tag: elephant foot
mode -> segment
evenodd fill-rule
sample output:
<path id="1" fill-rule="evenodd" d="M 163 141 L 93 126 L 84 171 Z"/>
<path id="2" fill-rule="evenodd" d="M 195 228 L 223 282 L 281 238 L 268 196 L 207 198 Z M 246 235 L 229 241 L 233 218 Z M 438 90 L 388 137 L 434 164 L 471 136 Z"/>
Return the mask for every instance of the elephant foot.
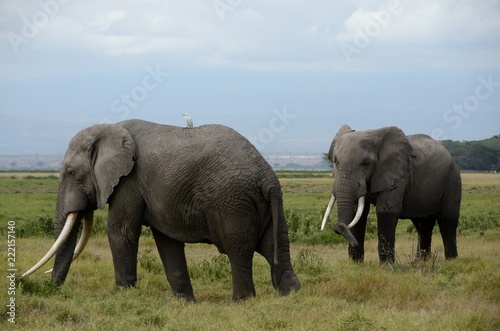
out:
<path id="1" fill-rule="evenodd" d="M 455 247 L 451 248 L 447 248 L 445 245 L 445 259 L 447 259 L 448 260 L 457 258 L 458 256 L 457 248 Z"/>
<path id="2" fill-rule="evenodd" d="M 381 263 L 387 263 L 394 264 L 395 260 L 395 251 L 393 247 L 389 247 L 384 245 L 380 245 L 382 246 L 379 246 L 379 259 Z"/>
<path id="3" fill-rule="evenodd" d="M 364 261 L 364 247 L 360 246 L 361 245 L 355 246 L 349 245 L 348 250 L 348 254 L 352 261 L 358 263 L 363 263 Z"/>
<path id="4" fill-rule="evenodd" d="M 233 293 L 232 300 L 235 302 L 239 302 L 251 297 L 255 297 L 256 295 L 255 291 L 252 292 L 243 294 L 241 294 Z"/>
<path id="5" fill-rule="evenodd" d="M 430 250 L 419 250 L 416 255 L 415 258 L 414 262 L 425 261 L 429 258 L 431 254 Z"/>
<path id="6" fill-rule="evenodd" d="M 136 286 L 136 281 L 127 282 L 121 281 L 116 281 L 116 283 L 115 283 L 117 288 L 125 289 L 128 288 L 135 288 Z"/>
<path id="7" fill-rule="evenodd" d="M 286 296 L 290 294 L 292 292 L 296 292 L 300 290 L 301 286 L 300 282 L 293 271 L 285 271 L 282 276 L 281 281 L 277 287 L 280 296 Z"/>
<path id="8" fill-rule="evenodd" d="M 379 254 L 379 259 L 381 264 L 387 263 L 390 264 L 394 264 L 395 262 L 395 258 L 394 254 Z"/>
<path id="9" fill-rule="evenodd" d="M 134 289 L 136 288 L 135 284 L 131 285 L 127 285 L 119 284 L 117 282 L 115 289 L 116 287 L 116 291 L 120 292 L 122 291 L 126 291 L 130 289 Z"/>
<path id="10" fill-rule="evenodd" d="M 299 291 L 301 287 L 301 285 L 298 281 L 297 283 L 291 286 L 282 287 L 278 288 L 278 292 L 280 296 L 288 296 L 290 293 Z"/>
<path id="11" fill-rule="evenodd" d="M 192 294 L 183 293 L 173 292 L 173 296 L 176 298 L 181 299 L 183 299 L 188 302 L 192 303 L 196 303 L 196 300 L 193 294 L 191 293 Z"/>

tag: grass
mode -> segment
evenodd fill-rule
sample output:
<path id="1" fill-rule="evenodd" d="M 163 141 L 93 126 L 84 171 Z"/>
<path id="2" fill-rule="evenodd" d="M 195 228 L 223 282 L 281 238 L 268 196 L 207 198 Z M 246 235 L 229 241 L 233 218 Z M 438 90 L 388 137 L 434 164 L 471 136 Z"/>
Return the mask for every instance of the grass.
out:
<path id="1" fill-rule="evenodd" d="M 499 221 L 500 175 L 480 174 L 463 174 L 464 192 L 460 234 L 458 238 L 459 259 L 445 261 L 439 232 L 434 235 L 432 257 L 424 262 L 412 262 L 416 246 L 416 233 L 409 230 L 410 221 L 400 220 L 396 242 L 397 262 L 392 266 L 379 264 L 374 223 L 365 245 L 365 264 L 359 264 L 348 261 L 346 241 L 331 233 L 331 226 L 336 220 L 336 212 L 331 214 L 330 230 L 318 231 L 331 190 L 332 178 L 328 176 L 312 176 L 302 173 L 295 178 L 289 171 L 281 180 L 292 241 L 291 246 L 292 261 L 302 285 L 302 290 L 282 299 L 272 287 L 267 262 L 257 254 L 254 259 L 254 279 L 258 296 L 237 304 L 231 301 L 231 279 L 227 257 L 219 254 L 213 245 L 187 244 L 186 251 L 190 274 L 198 304 L 189 304 L 173 297 L 151 236 L 141 236 L 137 289 L 119 290 L 115 288 L 112 259 L 106 236 L 101 231 L 92 236 L 86 249 L 72 266 L 65 285 L 59 288 L 53 286 L 49 276 L 40 271 L 22 281 L 16 289 L 16 325 L 7 322 L 8 285 L 4 276 L 0 284 L 0 329 L 49 330 L 81 329 L 90 330 L 138 329 L 157 330 L 392 330 L 500 330 L 498 310 L 500 303 L 500 232 Z M 0 215 L 3 238 L 7 237 L 7 221 L 16 220 L 16 230 L 46 222 L 53 217 L 58 180 L 51 178 L 0 177 Z M 36 232 L 16 239 L 16 267 L 21 272 L 32 266 L 52 245 L 53 237 Z M 4 249 L 0 250 L 1 261 L 7 261 L 7 243 L 4 239 Z M 100 223 L 105 223 L 105 214 L 101 214 Z"/>

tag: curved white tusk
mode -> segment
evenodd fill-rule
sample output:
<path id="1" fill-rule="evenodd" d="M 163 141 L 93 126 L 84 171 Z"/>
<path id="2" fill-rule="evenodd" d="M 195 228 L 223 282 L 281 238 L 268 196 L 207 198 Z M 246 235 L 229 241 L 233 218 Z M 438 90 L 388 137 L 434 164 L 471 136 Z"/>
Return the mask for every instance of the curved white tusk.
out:
<path id="1" fill-rule="evenodd" d="M 353 226 L 357 224 L 357 223 L 360 219 L 364 209 L 365 200 L 365 196 L 361 196 L 358 201 L 358 205 L 355 217 L 354 218 L 350 224 L 349 223 L 348 228 L 352 228 Z"/>
<path id="2" fill-rule="evenodd" d="M 93 211 L 90 211 L 85 217 L 85 221 L 83 225 L 83 228 L 82 233 L 75 249 L 72 261 L 74 261 L 81 253 L 84 249 L 90 237 L 93 221 Z M 51 269 L 46 271 L 45 274 L 50 273 L 54 270 L 53 269 L 52 267 Z"/>
<path id="3" fill-rule="evenodd" d="M 85 221 L 83 227 L 82 233 L 80 237 L 80 239 L 75 249 L 73 260 L 75 260 L 82 252 L 86 246 L 90 237 L 91 232 L 93 223 L 93 215 L 94 215 L 93 211 L 88 213 L 85 217 Z"/>
<path id="4" fill-rule="evenodd" d="M 68 215 L 66 222 L 59 236 L 53 245 L 42 259 L 30 269 L 26 272 L 21 275 L 21 278 L 29 275 L 37 270 L 41 267 L 54 255 L 55 255 L 62 245 L 66 240 L 70 234 L 76 222 L 78 214 L 77 212 L 73 212 Z"/>
<path id="5" fill-rule="evenodd" d="M 328 218 L 332 208 L 335 202 L 335 196 L 332 194 L 323 219 L 321 227 L 321 231 L 325 229 L 324 228 L 326 224 Z"/>

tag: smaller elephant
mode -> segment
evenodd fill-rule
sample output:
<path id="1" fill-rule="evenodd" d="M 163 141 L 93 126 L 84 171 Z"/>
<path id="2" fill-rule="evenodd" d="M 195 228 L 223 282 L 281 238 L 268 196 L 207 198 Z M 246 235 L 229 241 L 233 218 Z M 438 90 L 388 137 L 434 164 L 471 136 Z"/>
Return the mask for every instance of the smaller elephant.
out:
<path id="1" fill-rule="evenodd" d="M 371 204 L 376 206 L 378 237 L 378 254 L 381 262 L 394 262 L 395 231 L 398 219 L 411 219 L 418 233 L 417 258 L 426 258 L 430 255 L 432 231 L 437 220 L 444 244 L 445 258 L 450 259 L 457 257 L 456 233 L 459 219 L 461 198 L 461 179 L 459 171 L 451 156 L 442 144 L 426 135 L 420 134 L 407 136 L 397 127 L 387 127 L 374 130 L 354 131 L 347 125 L 343 125 L 332 141 L 328 157 L 334 168 L 333 171 L 335 178 L 332 195 L 323 220 L 323 230 L 333 205 L 337 200 L 338 222 L 334 227 L 335 232 L 344 236 L 349 242 L 348 254 L 352 260 L 361 262 L 364 258 L 364 240 L 368 213 Z"/>

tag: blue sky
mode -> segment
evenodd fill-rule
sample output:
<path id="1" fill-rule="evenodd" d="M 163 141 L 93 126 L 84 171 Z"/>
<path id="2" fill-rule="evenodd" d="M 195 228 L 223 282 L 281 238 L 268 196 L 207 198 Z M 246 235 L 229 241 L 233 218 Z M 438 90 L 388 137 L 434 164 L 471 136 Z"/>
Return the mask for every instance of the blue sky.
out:
<path id="1" fill-rule="evenodd" d="M 307 153 L 325 152 L 338 129 L 345 123 L 358 130 L 397 125 L 407 134 L 425 133 L 439 139 L 478 140 L 500 134 L 500 1 L 423 0 L 419 1 L 287 1 L 281 0 L 129 1 L 13 0 L 0 2 L 0 154 L 30 154 L 63 153 L 71 137 L 83 128 L 98 123 L 137 118 L 174 125 L 185 125 L 181 113 L 190 112 L 195 125 L 218 123 L 233 127 L 266 153 Z"/>

